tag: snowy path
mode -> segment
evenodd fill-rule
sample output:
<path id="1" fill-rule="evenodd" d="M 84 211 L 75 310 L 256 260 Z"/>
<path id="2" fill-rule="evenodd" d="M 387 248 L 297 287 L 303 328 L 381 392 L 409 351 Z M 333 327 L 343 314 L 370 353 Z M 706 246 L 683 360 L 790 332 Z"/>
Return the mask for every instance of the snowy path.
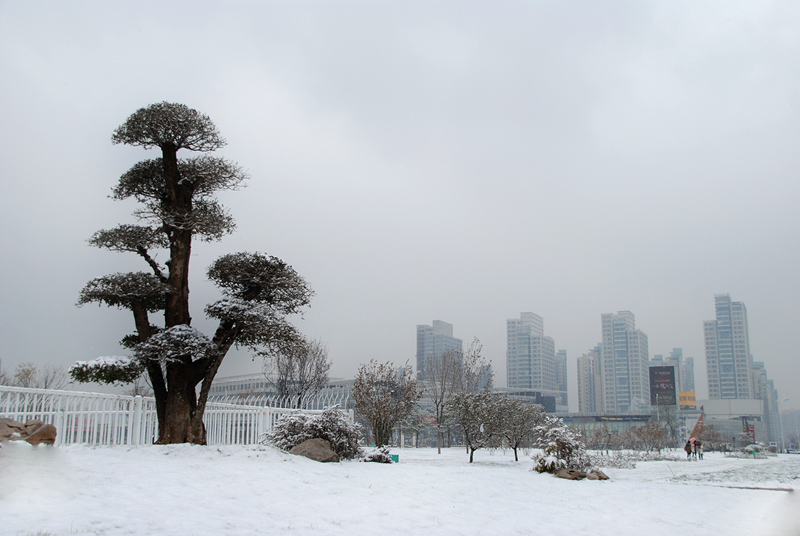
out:
<path id="1" fill-rule="evenodd" d="M 33 448 L 27 445 L 12 445 L 0 451 L 0 535 L 212 535 L 299 534 L 354 535 L 384 533 L 487 535 L 492 534 L 648 536 L 684 534 L 769 535 L 800 534 L 800 493 L 737 489 L 724 486 L 785 487 L 800 488 L 800 456 L 787 455 L 766 460 L 730 459 L 711 452 L 703 462 L 642 462 L 633 470 L 607 470 L 612 480 L 605 482 L 570 482 L 531 472 L 528 457 L 516 464 L 510 453 L 478 451 L 472 466 L 461 449 L 448 449 L 439 457 L 432 449 L 399 449 L 401 463 L 390 465 L 358 463 L 321 464 L 263 447 L 197 447 L 189 446 Z"/>

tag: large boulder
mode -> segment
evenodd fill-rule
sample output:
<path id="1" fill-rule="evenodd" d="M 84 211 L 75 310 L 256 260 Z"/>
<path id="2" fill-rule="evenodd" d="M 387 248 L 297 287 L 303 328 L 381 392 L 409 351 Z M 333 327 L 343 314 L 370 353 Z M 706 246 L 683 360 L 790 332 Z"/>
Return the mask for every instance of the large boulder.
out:
<path id="1" fill-rule="evenodd" d="M 587 477 L 587 474 L 581 471 L 574 469 L 561 469 L 555 473 L 555 477 L 571 480 L 581 480 Z"/>
<path id="2" fill-rule="evenodd" d="M 17 440 L 24 440 L 33 445 L 43 444 L 53 445 L 55 441 L 57 433 L 55 426 L 45 423 L 38 419 L 30 420 L 24 423 L 5 418 L 0 418 L 0 441 Z"/>
<path id="3" fill-rule="evenodd" d="M 604 472 L 600 470 L 595 469 L 590 471 L 587 475 L 587 479 L 590 480 L 608 480 L 609 478 Z"/>
<path id="4" fill-rule="evenodd" d="M 25 441 L 33 445 L 44 444 L 49 445 L 53 445 L 56 439 L 57 433 L 56 427 L 49 424 L 45 424 L 40 421 L 32 425 L 30 420 L 26 425 L 26 437 L 24 437 Z"/>
<path id="5" fill-rule="evenodd" d="M 7 418 L 0 418 L 0 441 L 7 441 L 13 439 L 18 439 L 25 435 L 25 426 L 23 423 Z"/>
<path id="6" fill-rule="evenodd" d="M 303 456 L 316 461 L 323 462 L 339 462 L 339 456 L 331 449 L 329 441 L 319 438 L 316 438 L 307 440 L 292 448 L 289 452 L 291 454 Z"/>

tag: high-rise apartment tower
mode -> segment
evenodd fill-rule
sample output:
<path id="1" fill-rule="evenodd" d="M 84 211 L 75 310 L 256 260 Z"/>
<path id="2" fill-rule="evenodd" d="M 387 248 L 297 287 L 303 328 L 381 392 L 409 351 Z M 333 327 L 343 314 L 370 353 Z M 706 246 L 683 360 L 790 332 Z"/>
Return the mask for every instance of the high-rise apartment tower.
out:
<path id="1" fill-rule="evenodd" d="M 594 413 L 601 413 L 603 407 L 601 365 L 602 345 L 598 345 L 592 350 L 577 359 L 579 412 L 583 414 Z"/>
<path id="2" fill-rule="evenodd" d="M 446 352 L 450 351 L 463 352 L 463 343 L 461 339 L 453 337 L 453 325 L 439 320 L 434 320 L 431 325 L 417 325 L 417 352 L 416 356 L 417 366 L 417 377 L 421 380 L 425 380 L 425 364 L 428 359 L 439 358 Z"/>
<path id="3" fill-rule="evenodd" d="M 728 294 L 717 294 L 715 300 L 716 320 L 704 321 L 705 348 L 709 395 L 709 399 L 754 399 L 752 371 L 752 357 L 750 353 L 747 314 L 745 305 L 741 302 L 733 302 Z"/>
<path id="4" fill-rule="evenodd" d="M 609 313 L 601 315 L 602 334 L 603 411 L 607 414 L 636 413 L 650 406 L 648 338 L 646 334 L 635 328 L 635 315 L 629 311 L 621 311 L 616 314 Z"/>
<path id="5" fill-rule="evenodd" d="M 507 319 L 507 384 L 509 388 L 518 389 L 534 389 L 551 392 L 559 390 L 557 375 L 556 357 L 554 339 L 543 334 L 543 318 L 531 312 L 520 313 L 520 319 Z"/>

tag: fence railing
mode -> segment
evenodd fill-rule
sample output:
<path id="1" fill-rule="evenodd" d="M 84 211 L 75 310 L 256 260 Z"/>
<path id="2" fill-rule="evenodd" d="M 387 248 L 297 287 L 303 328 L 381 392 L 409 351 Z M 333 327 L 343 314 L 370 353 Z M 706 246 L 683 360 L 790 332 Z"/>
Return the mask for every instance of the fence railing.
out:
<path id="1" fill-rule="evenodd" d="M 154 398 L 147 397 L 23 388 L 0 386 L 0 416 L 22 422 L 36 418 L 57 428 L 56 445 L 81 443 L 101 445 L 132 445 L 151 444 L 157 437 L 158 426 Z M 204 420 L 209 445 L 258 443 L 283 415 L 302 410 L 256 405 L 238 404 L 210 401 L 206 405 Z M 303 409 L 308 413 L 320 413 L 321 409 Z M 353 415 L 350 410 L 349 416 L 352 421 Z"/>
<path id="2" fill-rule="evenodd" d="M 298 408 L 306 410 L 321 410 L 333 406 L 338 406 L 343 410 L 351 409 L 351 393 L 347 391 L 337 391 L 335 392 L 324 392 L 299 398 L 295 396 L 282 396 L 266 394 L 236 395 L 232 394 L 224 395 L 211 395 L 208 400 L 212 402 L 231 403 L 241 405 L 277 408 Z"/>

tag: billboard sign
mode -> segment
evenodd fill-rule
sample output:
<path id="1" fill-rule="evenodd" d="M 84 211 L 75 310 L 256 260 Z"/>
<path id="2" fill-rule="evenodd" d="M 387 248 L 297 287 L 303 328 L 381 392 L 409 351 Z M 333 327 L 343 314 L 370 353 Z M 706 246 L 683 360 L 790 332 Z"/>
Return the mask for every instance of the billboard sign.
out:
<path id="1" fill-rule="evenodd" d="M 655 366 L 649 368 L 650 384 L 650 404 L 662 406 L 667 405 L 677 405 L 675 374 L 675 366 Z"/>
<path id="2" fill-rule="evenodd" d="M 694 391 L 683 391 L 679 393 L 679 397 L 680 405 L 681 409 L 696 409 L 696 395 Z"/>

